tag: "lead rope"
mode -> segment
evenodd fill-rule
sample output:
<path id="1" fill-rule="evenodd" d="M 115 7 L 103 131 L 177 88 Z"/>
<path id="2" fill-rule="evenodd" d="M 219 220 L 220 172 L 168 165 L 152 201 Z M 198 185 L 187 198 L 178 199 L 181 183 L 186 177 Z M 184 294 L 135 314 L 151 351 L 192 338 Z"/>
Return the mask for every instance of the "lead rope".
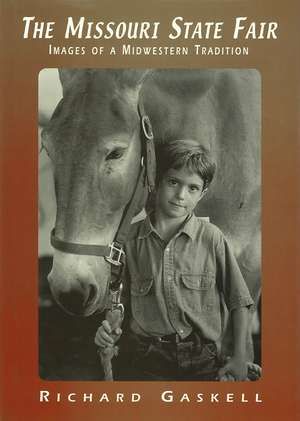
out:
<path id="1" fill-rule="evenodd" d="M 117 335 L 114 333 L 117 328 L 121 327 L 124 317 L 124 307 L 121 301 L 121 297 L 123 286 L 122 282 L 121 282 L 118 289 L 115 291 L 110 290 L 111 308 L 106 311 L 105 319 L 109 322 L 112 330 L 112 337 L 114 341 L 117 339 Z M 111 347 L 102 348 L 98 348 L 98 354 L 100 357 L 104 373 L 104 381 L 113 381 L 112 359 L 118 355 L 119 347 L 115 345 Z"/>

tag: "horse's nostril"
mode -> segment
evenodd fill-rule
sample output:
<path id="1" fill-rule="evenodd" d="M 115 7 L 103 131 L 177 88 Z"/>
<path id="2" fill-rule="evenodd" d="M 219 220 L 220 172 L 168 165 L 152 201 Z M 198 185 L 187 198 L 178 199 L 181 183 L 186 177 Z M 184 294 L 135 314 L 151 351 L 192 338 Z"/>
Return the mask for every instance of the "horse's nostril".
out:
<path id="1" fill-rule="evenodd" d="M 84 299 L 83 294 L 78 291 L 74 291 L 74 290 L 67 293 L 62 293 L 58 294 L 57 300 L 58 304 L 62 306 L 68 314 L 69 313 L 75 315 L 82 315 L 82 314 L 84 307 Z"/>
<path id="2" fill-rule="evenodd" d="M 52 270 L 48 276 L 49 285 L 54 299 L 67 313 L 86 316 L 92 314 L 96 309 L 101 308 L 104 298 L 102 289 L 99 287 L 97 279 L 91 271 L 82 269 L 85 267 L 80 267 L 80 271 L 74 273 L 68 272 L 68 276 L 64 277 L 65 272 L 56 270 Z"/>
<path id="3" fill-rule="evenodd" d="M 89 304 L 94 301 L 96 296 L 97 296 L 97 289 L 95 285 L 91 284 L 90 286 L 89 284 L 89 292 L 87 297 L 86 304 Z"/>

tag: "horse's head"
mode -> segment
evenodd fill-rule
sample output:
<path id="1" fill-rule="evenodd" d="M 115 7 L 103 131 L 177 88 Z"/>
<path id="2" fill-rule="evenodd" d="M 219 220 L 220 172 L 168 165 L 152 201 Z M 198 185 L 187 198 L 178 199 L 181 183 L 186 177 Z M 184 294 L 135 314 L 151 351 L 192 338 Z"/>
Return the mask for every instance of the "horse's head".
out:
<path id="1" fill-rule="evenodd" d="M 63 98 L 57 107 L 49 125 L 43 135 L 43 144 L 53 162 L 57 209 L 55 235 L 57 239 L 72 243 L 94 245 L 107 245 L 112 242 L 121 219 L 124 209 L 132 196 L 140 166 L 141 149 L 140 144 L 140 127 L 137 107 L 140 84 L 147 71 L 79 70 L 61 70 L 60 77 L 63 88 Z M 70 314 L 89 315 L 105 306 L 111 269 L 110 265 L 103 257 L 88 255 L 81 255 L 55 250 L 52 269 L 48 278 L 53 295 L 58 303 Z"/>

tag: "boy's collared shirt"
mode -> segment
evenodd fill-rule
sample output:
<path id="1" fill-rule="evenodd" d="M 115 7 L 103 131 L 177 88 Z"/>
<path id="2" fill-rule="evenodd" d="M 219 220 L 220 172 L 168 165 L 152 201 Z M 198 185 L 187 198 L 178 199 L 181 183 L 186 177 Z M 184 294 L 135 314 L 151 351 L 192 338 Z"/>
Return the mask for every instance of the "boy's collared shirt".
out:
<path id="1" fill-rule="evenodd" d="M 161 336 L 177 333 L 183 338 L 187 337 L 195 327 L 206 339 L 219 343 L 223 333 L 228 311 L 238 308 L 252 305 L 253 302 L 235 258 L 222 233 L 216 226 L 192 215 L 182 226 L 174 237 L 167 243 L 162 240 L 148 218 L 133 225 L 129 241 L 126 243 L 127 265 L 130 287 L 131 313 L 131 328 L 135 333 L 154 336 Z"/>

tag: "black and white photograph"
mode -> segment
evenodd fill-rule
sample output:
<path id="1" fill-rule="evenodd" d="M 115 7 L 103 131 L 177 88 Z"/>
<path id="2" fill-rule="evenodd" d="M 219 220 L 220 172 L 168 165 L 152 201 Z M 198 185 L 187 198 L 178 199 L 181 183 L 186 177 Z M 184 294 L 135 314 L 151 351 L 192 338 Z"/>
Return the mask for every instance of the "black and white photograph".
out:
<path id="1" fill-rule="evenodd" d="M 39 375 L 42 380 L 103 381 L 202 381 L 228 382 L 259 380 L 263 374 L 261 359 L 261 212 L 262 79 L 259 70 L 226 68 L 172 69 L 123 68 L 119 69 L 85 68 L 44 68 L 38 75 L 39 172 L 38 176 L 39 230 L 38 248 L 39 288 Z"/>

